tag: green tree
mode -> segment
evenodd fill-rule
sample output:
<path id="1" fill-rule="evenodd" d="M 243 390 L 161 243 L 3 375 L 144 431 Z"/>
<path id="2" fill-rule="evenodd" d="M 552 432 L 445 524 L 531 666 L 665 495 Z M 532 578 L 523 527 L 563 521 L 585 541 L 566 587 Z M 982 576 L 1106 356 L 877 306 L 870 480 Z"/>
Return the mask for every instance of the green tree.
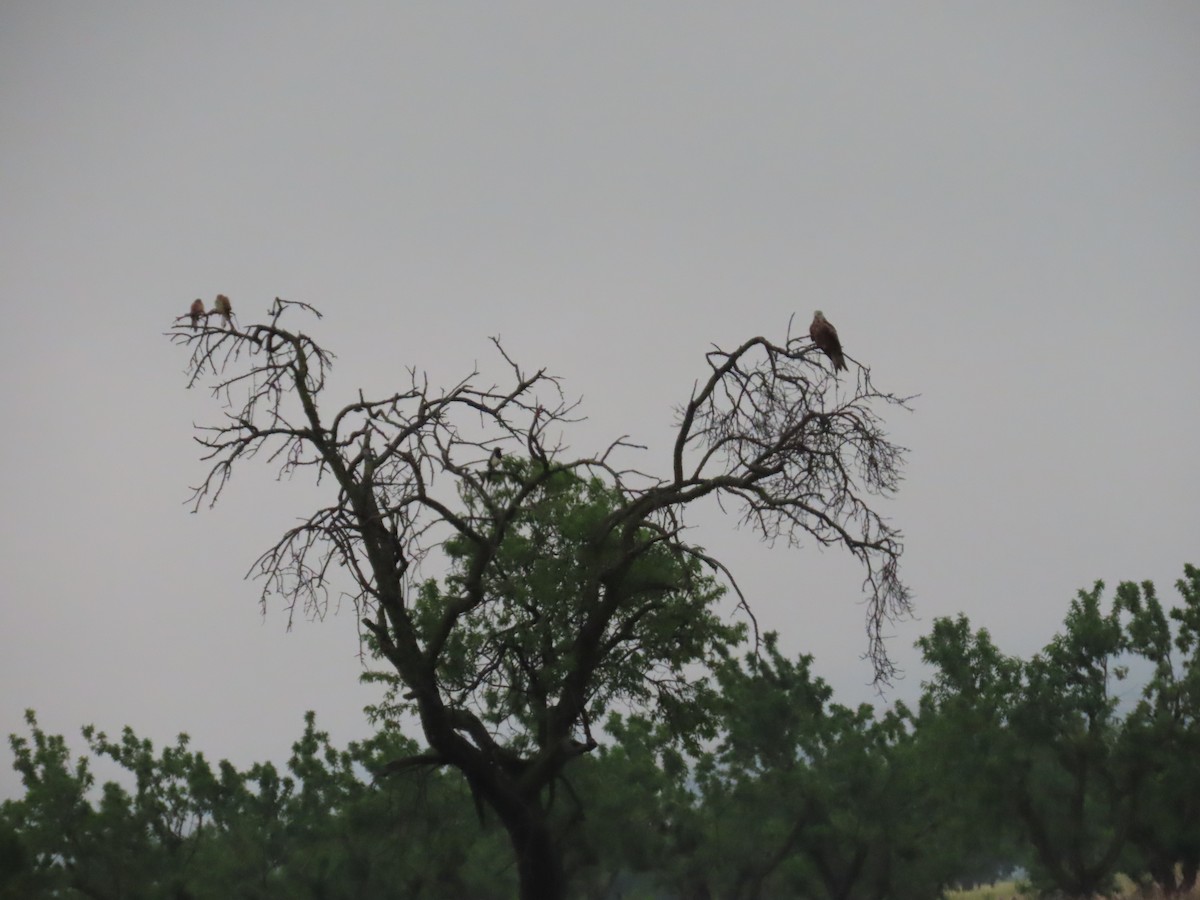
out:
<path id="1" fill-rule="evenodd" d="M 623 716 L 614 713 L 604 725 L 608 738 L 596 751 L 575 761 L 563 774 L 578 802 L 560 806 L 560 832 L 563 836 L 564 860 L 574 896 L 596 900 L 617 896 L 631 898 L 656 896 L 661 874 L 670 866 L 675 851 L 670 826 L 682 810 L 691 810 L 696 796 L 686 781 L 686 770 L 671 726 L 639 715 Z"/>
<path id="2" fill-rule="evenodd" d="M 175 330 L 173 339 L 191 349 L 189 385 L 206 378 L 231 407 L 221 424 L 199 431 L 211 468 L 194 495 L 196 504 L 216 500 L 236 465 L 260 452 L 281 463 L 284 475 L 309 468 L 331 484 L 331 502 L 287 533 L 259 559 L 264 601 L 278 593 L 292 610 L 323 615 L 335 568 L 347 569 L 349 589 L 376 653 L 391 666 L 430 749 L 392 763 L 391 770 L 432 764 L 462 773 L 476 799 L 491 809 L 509 834 L 524 898 L 561 897 L 566 886 L 550 801 L 569 763 L 598 746 L 590 728 L 607 703 L 620 698 L 683 720 L 692 692 L 683 671 L 708 657 L 722 638 L 704 612 L 720 593 L 708 578 L 726 567 L 684 538 L 686 511 L 706 499 L 734 503 L 763 538 L 841 545 L 865 565 L 868 594 L 868 650 L 880 679 L 892 673 L 881 639 L 886 619 L 909 610 L 909 595 L 898 574 L 900 536 L 868 503 L 898 487 L 902 450 L 888 441 L 875 407 L 904 401 L 875 389 L 865 368 L 837 391 L 810 341 L 751 339 L 731 351 L 715 349 L 706 354 L 707 370 L 680 413 L 662 475 L 640 474 L 618 459 L 631 445 L 621 438 L 594 455 L 570 457 L 560 437 L 577 410 L 546 371 L 527 373 L 499 349 L 510 374 L 505 385 L 477 386 L 478 372 L 439 392 L 413 371 L 408 386 L 378 401 L 360 397 L 330 414 L 323 406 L 331 355 L 306 334 L 282 327 L 285 315 L 312 308 L 276 299 L 264 324 Z M 418 566 L 438 549 L 451 572 L 440 584 L 419 578 Z"/>
<path id="3" fill-rule="evenodd" d="M 936 896 L 959 864 L 945 849 L 949 835 L 934 806 L 930 767 L 924 763 L 908 710 L 901 704 L 880 714 L 868 704 L 853 709 L 833 702 L 830 687 L 811 674 L 811 657 L 788 660 L 778 652 L 774 635 L 767 636 L 763 653 L 728 661 L 719 668 L 721 736 L 716 751 L 702 758 L 696 772 L 708 830 L 697 858 L 706 868 L 706 884 L 713 895 L 733 898 L 790 897 L 865 898 L 912 898 Z"/>
<path id="4" fill-rule="evenodd" d="M 1065 631 L 1026 664 L 1024 690 L 1011 715 L 1011 726 L 1019 740 L 1014 800 L 1039 864 L 1036 871 L 1070 896 L 1089 897 L 1108 888 L 1128 837 L 1146 768 L 1143 759 L 1128 742 L 1113 684 L 1126 676 L 1118 662 L 1123 649 L 1123 630 L 1116 607 L 1105 615 L 1101 609 L 1102 582 L 1089 591 L 1080 591 L 1065 619 Z"/>
<path id="5" fill-rule="evenodd" d="M 11 737 L 15 763 L 27 790 L 23 797 L 0 806 L 0 896 L 18 898 L 41 896 L 216 900 L 349 900 L 353 898 L 510 898 L 517 884 L 501 830 L 479 828 L 469 796 L 459 780 L 430 772 L 419 778 L 373 782 L 368 775 L 398 753 L 414 751 L 413 743 L 390 732 L 336 751 L 310 714 L 284 774 L 269 763 L 252 765 L 243 773 L 224 760 L 215 773 L 201 754 L 188 750 L 186 735 L 160 753 L 127 728 L 116 742 L 91 727 L 83 729 L 89 753 L 73 761 L 63 737 L 45 734 L 29 712 L 30 737 Z M 113 759 L 125 776 L 97 787 L 90 762 L 100 758 Z"/>
<path id="6" fill-rule="evenodd" d="M 32 732 L 30 740 L 12 734 L 9 740 L 14 757 L 13 767 L 20 775 L 26 793 L 22 799 L 5 801 L 0 810 L 7 845 L 4 888 L 6 897 L 49 895 L 56 890 L 64 891 L 73 886 L 86 895 L 96 878 L 91 860 L 98 846 L 92 825 L 96 817 L 87 796 L 95 780 L 86 757 L 73 760 L 65 741 L 60 737 L 46 735 L 38 728 L 35 713 L 27 709 L 25 719 Z"/>
<path id="7" fill-rule="evenodd" d="M 937 844 L 945 855 L 955 862 L 953 882 L 967 884 L 992 882 L 1027 860 L 1023 848 L 1023 833 L 1011 809 L 1008 779 L 1016 738 L 1008 729 L 1007 710 L 1021 685 L 1022 661 L 1000 653 L 985 628 L 973 633 L 965 616 L 936 620 L 929 635 L 918 641 L 936 674 L 922 693 L 915 723 L 917 752 L 933 797 L 936 819 L 943 829 Z"/>
<path id="8" fill-rule="evenodd" d="M 1125 726 L 1114 687 L 1128 672 L 1120 663 L 1127 647 L 1120 603 L 1104 614 L 1101 601 L 1102 582 L 1089 591 L 1081 590 L 1071 603 L 1061 633 L 1028 662 L 1006 657 L 995 650 L 985 630 L 972 635 L 967 619 L 937 621 L 931 635 L 919 642 L 926 660 L 938 670 L 928 687 L 923 709 L 939 714 L 945 724 L 946 757 L 961 760 L 949 769 L 970 805 L 989 806 L 999 815 L 1018 822 L 1035 882 L 1073 897 L 1089 897 L 1108 888 L 1129 837 L 1150 766 L 1137 732 Z M 960 764 L 964 759 L 978 769 L 974 791 Z"/>
<path id="9" fill-rule="evenodd" d="M 1120 584 L 1116 593 L 1116 603 L 1129 614 L 1126 649 L 1152 663 L 1154 672 L 1143 690 L 1143 698 L 1129 716 L 1127 725 L 1137 740 L 1138 750 L 1150 770 L 1142 786 L 1129 839 L 1135 850 L 1129 862 L 1134 871 L 1144 871 L 1168 897 L 1193 890 L 1200 867 L 1200 733 L 1200 569 L 1185 564 L 1184 577 L 1175 582 L 1183 604 L 1164 613 L 1152 582 Z"/>
<path id="10" fill-rule="evenodd" d="M 63 737 L 43 733 L 32 711 L 25 713 L 31 737 L 10 736 L 15 768 L 21 775 L 25 797 L 5 803 L 2 816 L 21 851 L 22 869 L 10 879 L 9 889 L 17 895 L 74 891 L 86 897 L 188 897 L 186 886 L 208 810 L 194 789 L 208 769 L 203 757 L 188 750 L 186 734 L 156 757 L 151 743 L 140 740 L 127 728 L 117 744 L 90 726 L 82 730 L 92 758 L 109 757 L 130 775 L 132 791 L 113 780 L 102 784 L 97 800 L 90 799 L 96 784 L 87 755 L 73 761 Z"/>

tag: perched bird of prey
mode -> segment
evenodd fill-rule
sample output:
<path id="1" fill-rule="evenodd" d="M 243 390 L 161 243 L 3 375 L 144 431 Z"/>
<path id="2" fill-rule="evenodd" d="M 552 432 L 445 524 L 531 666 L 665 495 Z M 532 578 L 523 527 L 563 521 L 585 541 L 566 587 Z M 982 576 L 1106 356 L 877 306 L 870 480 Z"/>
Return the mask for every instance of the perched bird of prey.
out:
<path id="1" fill-rule="evenodd" d="M 822 311 L 816 310 L 809 331 L 813 343 L 829 357 L 833 363 L 834 371 L 846 369 L 843 353 L 838 334 L 835 328 L 825 317 Z"/>
<path id="2" fill-rule="evenodd" d="M 201 317 L 206 315 L 203 301 L 198 298 L 192 302 L 189 311 L 189 315 L 191 322 L 191 326 L 194 330 L 198 328 L 198 324 Z"/>
<path id="3" fill-rule="evenodd" d="M 220 314 L 227 325 L 231 325 L 232 307 L 229 298 L 223 294 L 218 294 L 215 300 L 215 305 L 210 314 Z"/>

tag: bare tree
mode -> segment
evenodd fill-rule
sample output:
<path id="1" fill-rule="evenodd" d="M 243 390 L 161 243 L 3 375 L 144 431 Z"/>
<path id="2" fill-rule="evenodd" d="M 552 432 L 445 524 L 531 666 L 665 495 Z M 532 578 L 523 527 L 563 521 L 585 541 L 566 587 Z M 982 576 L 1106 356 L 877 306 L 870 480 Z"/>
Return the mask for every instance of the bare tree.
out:
<path id="1" fill-rule="evenodd" d="M 905 406 L 905 399 L 875 390 L 865 366 L 839 383 L 822 367 L 820 351 L 806 338 L 751 339 L 732 350 L 711 349 L 705 373 L 678 414 L 670 457 L 655 475 L 621 466 L 635 446 L 622 437 L 593 455 L 571 457 L 559 437 L 579 416 L 555 375 L 523 369 L 492 339 L 508 374 L 502 384 L 478 385 L 479 371 L 442 390 L 411 369 L 406 387 L 384 399 L 359 398 L 328 415 L 321 409 L 332 355 L 304 333 L 281 324 L 288 315 L 320 315 L 310 305 L 275 299 L 264 324 L 225 328 L 176 326 L 171 339 L 190 349 L 189 387 L 211 378 L 213 392 L 227 403 L 223 422 L 197 430 L 210 469 L 193 494 L 194 508 L 216 502 L 237 462 L 262 454 L 288 475 L 309 467 L 320 484 L 329 482 L 332 502 L 283 535 L 254 565 L 263 580 L 262 602 L 280 595 L 291 614 L 323 614 L 343 566 L 368 642 L 392 666 L 430 746 L 427 753 L 392 763 L 390 770 L 431 764 L 456 767 L 510 833 L 524 898 L 560 898 L 566 889 L 548 814 L 554 787 L 570 760 L 595 748 L 590 722 L 616 696 L 667 701 L 688 696 L 687 663 L 705 660 L 705 644 L 729 639 L 709 610 L 716 578 L 735 591 L 748 616 L 750 610 L 725 565 L 684 538 L 685 511 L 706 497 L 731 506 L 765 539 L 843 546 L 865 567 L 868 650 L 876 679 L 886 682 L 895 672 L 883 645 L 886 622 L 910 611 L 909 593 L 897 574 L 901 536 L 867 502 L 897 489 L 903 450 L 887 440 L 877 406 Z M 546 541 L 534 532 L 554 503 L 576 509 L 571 540 Z M 420 565 L 435 551 L 451 561 L 453 574 L 440 589 L 420 580 Z M 513 591 L 542 572 L 541 600 Z M 558 554 L 563 565 L 548 573 L 531 567 Z"/>

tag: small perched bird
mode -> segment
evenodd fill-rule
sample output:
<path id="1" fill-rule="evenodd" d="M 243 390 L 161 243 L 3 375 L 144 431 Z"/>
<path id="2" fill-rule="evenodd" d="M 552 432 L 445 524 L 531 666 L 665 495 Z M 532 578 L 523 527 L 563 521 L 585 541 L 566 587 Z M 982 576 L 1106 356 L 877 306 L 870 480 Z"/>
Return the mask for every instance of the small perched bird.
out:
<path id="1" fill-rule="evenodd" d="M 502 453 L 499 447 L 493 449 L 487 463 L 487 476 L 489 480 L 494 480 L 498 475 L 498 467 L 502 458 Z"/>
<path id="2" fill-rule="evenodd" d="M 189 315 L 191 322 L 191 326 L 194 330 L 198 328 L 199 321 L 201 317 L 206 315 L 203 301 L 198 298 L 192 302 L 189 311 Z"/>
<path id="3" fill-rule="evenodd" d="M 809 332 L 810 337 L 815 345 L 831 359 L 835 372 L 847 369 L 837 331 L 833 325 L 826 319 L 822 311 L 816 310 Z"/>
<path id="4" fill-rule="evenodd" d="M 210 314 L 217 314 L 221 315 L 227 326 L 231 325 L 232 307 L 229 298 L 223 294 L 218 294 L 215 300 L 215 305 Z"/>

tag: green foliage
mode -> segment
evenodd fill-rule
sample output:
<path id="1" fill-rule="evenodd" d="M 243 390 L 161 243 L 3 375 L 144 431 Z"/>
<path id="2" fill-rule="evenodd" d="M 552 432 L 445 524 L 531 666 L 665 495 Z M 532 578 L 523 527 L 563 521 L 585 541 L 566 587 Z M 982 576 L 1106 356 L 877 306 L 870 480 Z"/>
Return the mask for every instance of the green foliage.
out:
<path id="1" fill-rule="evenodd" d="M 612 740 L 594 753 L 576 760 L 565 773 L 565 783 L 570 785 L 571 801 L 559 806 L 558 826 L 563 836 L 567 872 L 576 896 L 601 899 L 619 890 L 625 896 L 650 896 L 657 876 L 673 855 L 669 824 L 677 820 L 681 811 L 690 811 L 695 795 L 679 774 L 686 771 L 668 728 L 641 716 L 624 717 L 614 714 L 605 726 Z"/>
<path id="2" fill-rule="evenodd" d="M 1116 602 L 1130 617 L 1126 638 L 1128 650 L 1154 663 L 1154 672 L 1127 724 L 1149 771 L 1141 787 L 1130 834 L 1129 870 L 1143 872 L 1164 890 L 1186 892 L 1195 886 L 1200 865 L 1200 763 L 1200 674 L 1200 569 L 1187 564 L 1184 577 L 1175 583 L 1183 604 L 1164 614 L 1152 583 L 1124 583 L 1118 589 Z"/>
<path id="3" fill-rule="evenodd" d="M 364 897 L 510 897 L 516 888 L 503 833 L 480 829 L 469 797 L 457 780 L 434 773 L 376 783 L 362 777 L 396 754 L 414 749 L 407 739 L 386 733 L 342 751 L 335 750 L 310 714 L 284 775 L 271 764 L 255 764 L 242 773 L 223 760 L 215 773 L 201 755 L 188 751 L 186 735 L 159 754 L 127 728 L 116 743 L 89 727 L 83 730 L 92 758 L 106 757 L 118 763 L 131 787 L 110 780 L 96 791 L 87 756 L 72 764 L 63 737 L 44 734 L 31 711 L 27 716 L 31 736 L 10 738 L 27 793 L 0 808 L 0 897 L 81 896 L 112 898 L 307 898 L 335 900 Z"/>
<path id="4" fill-rule="evenodd" d="M 939 818 L 930 806 L 930 773 L 916 744 L 910 714 L 902 704 L 878 716 L 869 704 L 853 709 L 831 702 L 831 691 L 823 681 L 810 675 L 811 657 L 790 661 L 779 653 L 774 635 L 767 635 L 762 653 L 720 667 L 722 737 L 716 751 L 700 760 L 697 770 L 705 831 L 703 852 L 679 861 L 686 878 L 695 881 L 700 875 L 715 895 L 746 898 L 786 896 L 845 898 L 935 896 L 956 864 L 940 852 Z"/>
<path id="5" fill-rule="evenodd" d="M 555 701 L 575 690 L 586 693 L 586 720 L 598 722 L 616 705 L 649 711 L 672 724 L 684 739 L 701 729 L 712 695 L 702 671 L 744 636 L 745 625 L 724 623 L 713 608 L 725 591 L 695 556 L 682 553 L 648 525 L 627 537 L 602 525 L 622 498 L 598 479 L 585 480 L 566 470 L 534 483 L 535 462 L 507 459 L 489 497 L 463 491 L 467 517 L 486 523 L 485 504 L 506 504 L 514 492 L 529 492 L 522 504 L 509 504 L 515 511 L 479 581 L 482 600 L 465 613 L 444 644 L 438 682 L 457 704 L 474 709 L 483 721 L 509 736 L 513 749 L 528 750 L 542 742 Z M 442 584 L 429 580 L 420 585 L 412 610 L 419 639 L 432 643 L 447 605 L 469 589 L 480 561 L 476 544 L 457 536 L 444 546 L 452 568 Z M 391 719 L 408 705 L 394 672 L 376 672 L 367 679 L 391 685 L 387 701 L 374 714 Z M 629 564 L 613 565 L 630 552 L 624 541 L 636 547 Z M 612 606 L 612 617 L 595 615 L 600 605 Z"/>
<path id="6" fill-rule="evenodd" d="M 1007 656 L 963 617 L 937 620 L 920 645 L 933 671 L 917 709 L 840 706 L 807 657 L 785 658 L 773 633 L 742 658 L 712 653 L 712 683 L 701 693 L 678 693 L 692 718 L 665 716 L 657 695 L 646 695 L 639 712 L 608 716 L 605 743 L 572 759 L 550 786 L 545 805 L 573 898 L 931 898 L 956 884 L 988 881 L 1018 865 L 1028 869 L 1034 891 L 1082 897 L 1110 888 L 1119 869 L 1168 892 L 1192 889 L 1200 853 L 1200 570 L 1187 566 L 1177 607 L 1165 610 L 1151 584 L 1121 584 L 1107 612 L 1100 583 L 1073 599 L 1060 633 L 1028 661 Z M 393 728 L 338 750 L 309 714 L 286 766 L 211 764 L 183 736 L 159 750 L 127 728 L 115 739 L 85 727 L 86 755 L 74 757 L 63 737 L 45 734 L 29 711 L 26 734 L 9 738 L 25 796 L 0 805 L 0 897 L 206 898 L 508 898 L 519 890 L 509 837 L 490 815 L 481 823 L 471 792 L 456 771 L 428 766 L 394 768 L 395 761 L 420 757 L 420 747 Z M 514 579 L 540 578 L 538 592 L 550 592 L 556 576 L 526 544 L 538 521 L 503 551 Z M 536 632 L 530 608 L 543 609 L 548 639 L 575 625 L 566 599 L 509 612 L 499 592 L 495 614 Z M 572 482 L 553 496 L 551 519 L 582 520 L 604 504 L 586 483 Z M 703 575 L 648 556 L 640 577 L 666 575 L 702 586 Z M 643 615 L 643 621 L 680 604 L 709 603 L 705 592 L 680 590 Z M 1150 671 L 1135 705 L 1117 703 L 1127 671 Z M 99 785 L 92 769 L 97 758 L 118 766 L 122 777 Z M 634 701 L 614 675 L 611 696 Z M 495 668 L 528 691 L 518 671 Z M 478 653 L 502 647 L 481 638 Z M 581 541 L 572 552 L 594 552 Z"/>
<path id="7" fill-rule="evenodd" d="M 1178 585 L 1185 604 L 1165 615 L 1150 584 L 1121 584 L 1107 614 L 1102 606 L 1103 583 L 1079 593 L 1070 605 L 1062 630 L 1041 652 L 1025 662 L 998 653 L 984 630 L 973 634 L 965 618 L 936 621 L 932 633 L 920 641 L 926 661 L 937 668 L 922 703 L 923 731 L 939 730 L 949 763 L 947 775 L 963 808 L 990 808 L 1003 819 L 1018 823 L 1015 836 L 1026 848 L 1034 885 L 1081 897 L 1109 889 L 1120 864 L 1142 872 L 1166 889 L 1192 884 L 1200 857 L 1200 775 L 1194 762 L 1200 750 L 1195 675 L 1198 571 L 1189 565 Z M 1116 687 L 1127 677 L 1130 665 L 1140 656 L 1154 667 L 1142 700 L 1131 712 L 1122 712 Z"/>

